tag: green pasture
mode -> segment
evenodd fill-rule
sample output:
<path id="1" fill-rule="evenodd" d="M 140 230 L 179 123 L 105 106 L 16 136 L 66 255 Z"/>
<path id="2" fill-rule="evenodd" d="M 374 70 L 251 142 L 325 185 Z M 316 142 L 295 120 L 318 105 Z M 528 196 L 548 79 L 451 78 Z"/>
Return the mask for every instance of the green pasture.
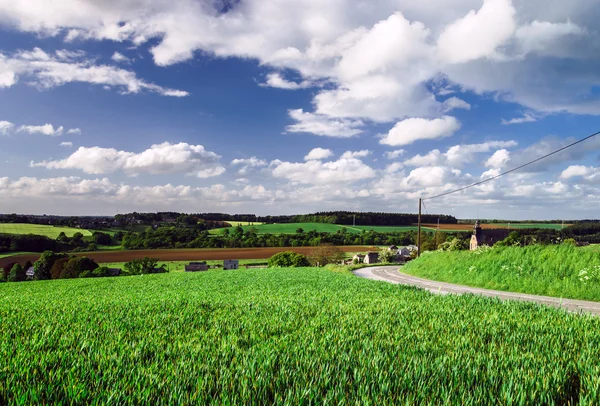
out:
<path id="1" fill-rule="evenodd" d="M 563 228 L 563 224 L 557 224 L 535 223 L 492 223 L 488 224 L 495 227 L 493 228 L 502 229 L 550 229 L 559 230 Z M 566 228 L 569 226 L 565 223 L 564 228 Z"/>
<path id="2" fill-rule="evenodd" d="M 580 248 L 569 245 L 535 245 L 524 247 L 505 247 L 483 248 L 477 251 L 437 252 L 426 252 L 418 259 L 410 262 L 402 268 L 402 272 L 428 279 L 491 289 L 567 298 L 600 301 L 600 258 L 597 246 Z"/>
<path id="3" fill-rule="evenodd" d="M 395 232 L 416 231 L 418 227 L 414 226 L 349 226 L 324 223 L 279 223 L 277 224 L 266 224 L 250 226 L 242 226 L 245 232 L 253 229 L 260 234 L 295 234 L 297 229 L 301 227 L 304 232 L 308 232 L 313 230 L 318 232 L 335 233 L 341 230 L 345 230 L 350 233 L 359 233 L 372 230 L 379 232 Z M 230 233 L 233 232 L 233 227 L 209 230 L 211 234 L 222 234 L 225 229 L 228 229 Z M 432 229 L 422 228 L 429 231 Z"/>
<path id="4" fill-rule="evenodd" d="M 453 405 L 591 405 L 600 403 L 600 319 L 522 302 L 506 302 L 474 296 L 434 295 L 425 291 L 312 268 L 292 269 L 221 271 L 0 284 L 0 404 L 249 404 L 292 405 L 306 404 L 415 405 L 436 404 Z"/>
<path id="5" fill-rule="evenodd" d="M 231 224 L 232 227 L 241 226 L 256 226 L 264 224 L 261 222 L 251 222 L 233 221 L 224 221 L 226 222 L 230 224 Z"/>
<path id="6" fill-rule="evenodd" d="M 3 252 L 5 253 L 0 253 L 0 259 L 17 255 L 34 254 L 30 252 Z"/>
<path id="7" fill-rule="evenodd" d="M 84 237 L 93 235 L 91 231 L 84 229 L 65 227 L 58 227 L 46 225 L 11 223 L 0 223 L 0 234 L 13 234 L 17 235 L 24 234 L 29 234 L 42 235 L 51 238 L 57 238 L 62 231 L 69 237 L 71 237 L 77 232 L 82 233 Z"/>
<path id="8" fill-rule="evenodd" d="M 185 266 L 191 262 L 202 262 L 202 260 L 195 260 L 193 261 L 159 261 L 158 266 L 164 265 L 171 272 L 185 272 Z M 264 267 L 267 267 L 268 260 L 264 259 L 240 259 L 239 262 L 240 266 L 243 266 L 247 264 L 264 264 Z M 118 268 L 123 270 L 126 262 L 112 262 L 110 263 L 99 263 L 99 265 L 111 268 Z M 203 262 L 207 262 L 206 263 L 211 266 L 218 265 L 223 265 L 223 260 L 207 260 Z"/>

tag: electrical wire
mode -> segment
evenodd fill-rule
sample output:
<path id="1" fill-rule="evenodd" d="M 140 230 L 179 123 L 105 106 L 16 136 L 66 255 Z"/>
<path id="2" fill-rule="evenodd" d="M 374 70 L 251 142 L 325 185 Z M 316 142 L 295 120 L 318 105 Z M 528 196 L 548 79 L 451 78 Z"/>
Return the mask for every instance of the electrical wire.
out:
<path id="1" fill-rule="evenodd" d="M 597 132 L 586 137 L 561 148 L 543 156 L 519 166 L 489 178 L 466 186 L 450 191 L 433 196 L 424 198 L 421 200 L 429 200 L 441 197 L 465 190 L 488 182 L 494 180 L 538 162 L 542 160 L 565 150 L 569 148 L 585 141 L 591 138 L 600 134 L 600 131 Z"/>

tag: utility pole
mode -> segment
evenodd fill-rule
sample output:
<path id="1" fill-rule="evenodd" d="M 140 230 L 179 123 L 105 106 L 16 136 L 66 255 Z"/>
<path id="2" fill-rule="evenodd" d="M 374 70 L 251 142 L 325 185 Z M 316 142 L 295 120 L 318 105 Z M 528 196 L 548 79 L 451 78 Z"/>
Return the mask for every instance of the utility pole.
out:
<path id="1" fill-rule="evenodd" d="M 435 248 L 437 251 L 439 243 L 438 239 L 440 224 L 440 219 L 438 216 L 438 220 L 436 234 L 436 244 Z"/>
<path id="2" fill-rule="evenodd" d="M 417 257 L 420 257 L 421 251 L 421 214 L 422 198 L 419 198 L 418 218 L 418 228 L 417 247 Z"/>

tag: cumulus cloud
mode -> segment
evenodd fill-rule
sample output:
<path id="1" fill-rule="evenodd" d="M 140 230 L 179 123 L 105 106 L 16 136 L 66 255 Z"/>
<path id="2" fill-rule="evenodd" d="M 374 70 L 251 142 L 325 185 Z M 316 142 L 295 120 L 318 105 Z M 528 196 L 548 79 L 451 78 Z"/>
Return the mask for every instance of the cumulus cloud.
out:
<path id="1" fill-rule="evenodd" d="M 18 132 L 26 132 L 30 134 L 36 134 L 36 133 L 45 135 L 54 136 L 58 136 L 62 135 L 64 130 L 63 125 L 55 129 L 52 124 L 46 124 L 37 126 L 33 125 L 24 125 L 19 127 Z"/>
<path id="2" fill-rule="evenodd" d="M 503 125 L 521 124 L 523 123 L 534 122 L 538 121 L 536 120 L 538 119 L 531 114 L 527 113 L 522 117 L 519 117 L 508 120 L 504 119 L 500 120 Z"/>
<path id="3" fill-rule="evenodd" d="M 111 58 L 114 61 L 118 63 L 128 63 L 131 61 L 130 58 L 129 58 L 122 54 L 118 52 L 114 52 L 114 53 Z"/>
<path id="4" fill-rule="evenodd" d="M 324 149 L 319 147 L 311 150 L 304 158 L 305 161 L 316 160 L 321 160 L 326 159 L 334 155 L 333 153 L 334 152 L 329 149 Z"/>
<path id="5" fill-rule="evenodd" d="M 93 59 L 87 58 L 85 53 L 61 50 L 52 53 L 48 53 L 39 48 L 35 48 L 31 51 L 19 51 L 11 55 L 0 53 L 0 72 L 4 72 L 0 78 L 0 86 L 7 87 L 12 86 L 22 79 L 40 88 L 50 88 L 63 85 L 67 83 L 78 82 L 100 85 L 110 88 L 116 88 L 123 93 L 138 93 L 142 91 L 154 92 L 164 96 L 184 97 L 188 95 L 186 91 L 166 88 L 137 78 L 135 72 L 107 65 L 97 65 Z"/>
<path id="6" fill-rule="evenodd" d="M 497 169 L 504 167 L 508 163 L 510 159 L 510 152 L 505 149 L 499 149 L 485 162 L 485 166 Z"/>
<path id="7" fill-rule="evenodd" d="M 8 121 L 0 121 L 0 135 L 7 135 L 13 130 L 14 126 L 14 124 Z"/>
<path id="8" fill-rule="evenodd" d="M 315 135 L 342 138 L 347 138 L 355 136 L 363 132 L 360 128 L 364 125 L 362 121 L 358 120 L 338 119 L 331 119 L 326 116 L 303 111 L 303 109 L 289 110 L 289 117 L 298 122 L 286 127 L 286 132 L 298 132 L 311 133 Z"/>
<path id="9" fill-rule="evenodd" d="M 596 168 L 592 167 L 588 167 L 581 165 L 572 165 L 567 168 L 563 170 L 560 176 L 561 179 L 566 180 L 573 178 L 579 177 L 587 179 L 596 178 L 600 178 L 600 171 Z"/>
<path id="10" fill-rule="evenodd" d="M 69 129 L 67 132 L 68 135 L 80 135 L 82 133 L 81 129 L 77 128 L 72 128 L 74 129 Z"/>
<path id="11" fill-rule="evenodd" d="M 272 173 L 275 178 L 282 178 L 292 182 L 320 185 L 327 184 L 333 184 L 359 181 L 376 177 L 376 171 L 358 159 L 354 158 L 341 158 L 337 161 L 325 162 L 316 160 L 312 160 L 302 163 L 297 163 L 276 161 L 272 163 Z"/>
<path id="12" fill-rule="evenodd" d="M 82 147 L 65 159 L 56 161 L 47 161 L 30 164 L 34 167 L 44 167 L 50 169 L 77 169 L 89 174 L 102 174 L 122 171 L 131 176 L 145 173 L 152 174 L 170 174 L 181 173 L 202 178 L 217 176 L 225 172 L 225 168 L 219 164 L 220 156 L 213 152 L 207 150 L 201 145 L 192 145 L 185 143 L 172 144 L 168 142 L 153 145 L 148 149 L 139 153 L 117 150 L 113 148 L 91 147 Z"/>
<path id="13" fill-rule="evenodd" d="M 342 154 L 341 158 L 344 159 L 359 158 L 363 158 L 369 156 L 372 152 L 368 150 L 364 149 L 366 150 L 354 151 L 347 151 Z"/>
<path id="14" fill-rule="evenodd" d="M 442 103 L 444 112 L 449 112 L 455 109 L 460 109 L 469 110 L 471 109 L 471 105 L 463 100 L 459 98 L 455 97 L 451 97 L 446 100 Z"/>
<path id="15" fill-rule="evenodd" d="M 284 78 L 278 73 L 271 73 L 267 75 L 267 79 L 261 86 L 277 88 L 281 89 L 294 90 L 302 89 L 312 87 L 313 83 L 309 80 L 305 80 L 301 82 L 297 82 L 289 81 Z"/>
<path id="16" fill-rule="evenodd" d="M 382 144 L 393 146 L 399 146 L 408 145 L 420 140 L 437 139 L 449 137 L 459 130 L 461 126 L 460 122 L 456 118 L 449 116 L 444 116 L 441 118 L 431 120 L 420 118 L 411 118 L 399 122 L 385 135 L 383 135 L 379 142 Z"/>
<path id="17" fill-rule="evenodd" d="M 384 154 L 386 158 L 392 160 L 392 159 L 396 159 L 401 156 L 406 152 L 404 149 L 397 149 L 399 150 L 389 151 L 385 152 Z"/>
<path id="18" fill-rule="evenodd" d="M 72 147 L 73 145 L 73 143 L 71 142 L 62 142 L 58 145 L 65 147 Z"/>
<path id="19" fill-rule="evenodd" d="M 238 165 L 244 165 L 238 171 L 238 175 L 245 175 L 249 172 L 251 168 L 267 166 L 268 165 L 266 161 L 255 157 L 250 157 L 252 158 L 236 159 L 232 160 L 231 165 L 235 166 Z"/>

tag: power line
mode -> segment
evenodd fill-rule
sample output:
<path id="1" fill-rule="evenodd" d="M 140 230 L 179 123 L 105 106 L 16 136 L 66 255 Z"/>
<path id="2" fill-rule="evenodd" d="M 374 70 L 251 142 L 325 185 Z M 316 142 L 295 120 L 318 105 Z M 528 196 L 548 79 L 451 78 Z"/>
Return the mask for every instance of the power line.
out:
<path id="1" fill-rule="evenodd" d="M 421 200 L 429 200 L 441 197 L 465 190 L 488 182 L 499 178 L 503 176 L 511 173 L 533 164 L 542 160 L 565 150 L 573 146 L 583 142 L 591 138 L 600 134 L 600 131 L 595 133 L 561 148 L 534 160 L 489 178 L 454 190 L 450 191 L 430 197 L 424 198 Z"/>

